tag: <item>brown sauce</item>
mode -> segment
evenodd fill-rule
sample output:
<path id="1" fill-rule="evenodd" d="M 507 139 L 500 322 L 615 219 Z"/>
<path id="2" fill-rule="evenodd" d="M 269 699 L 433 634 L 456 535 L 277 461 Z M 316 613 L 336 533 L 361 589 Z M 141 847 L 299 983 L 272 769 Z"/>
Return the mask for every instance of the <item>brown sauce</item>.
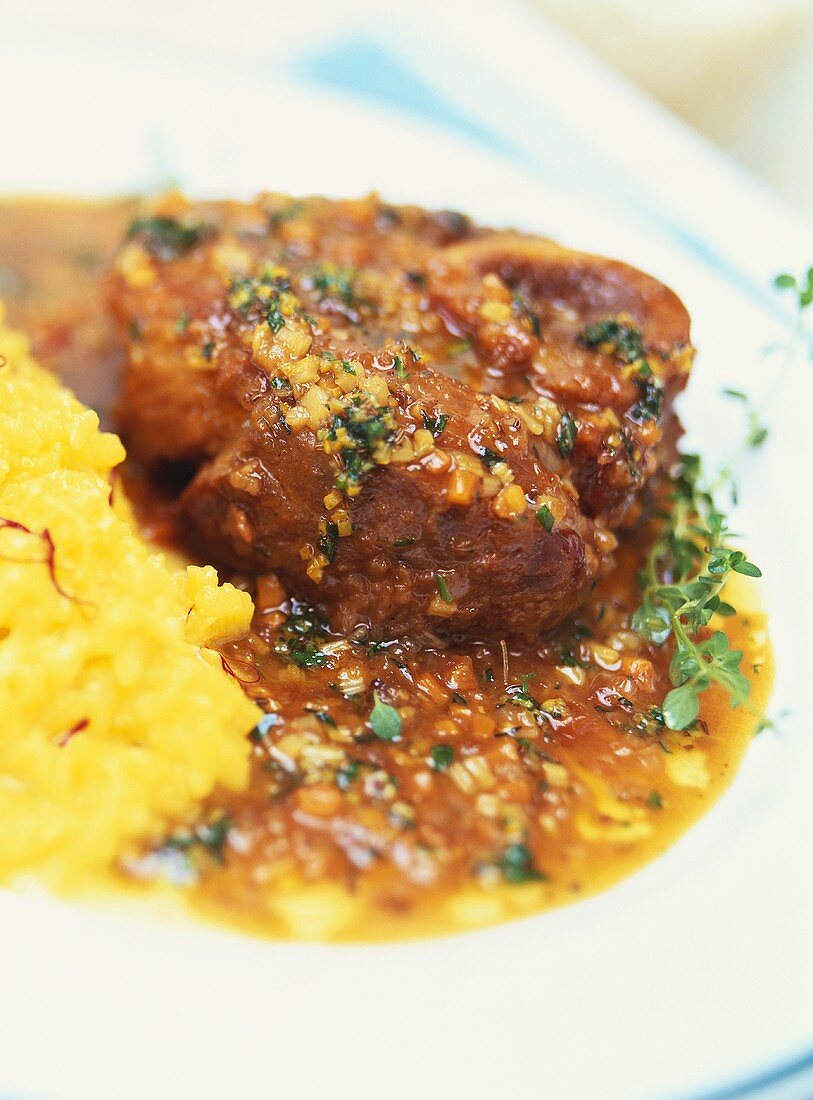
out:
<path id="1" fill-rule="evenodd" d="M 640 528 L 622 543 L 615 572 L 602 580 L 576 619 L 534 648 L 483 643 L 421 651 L 401 642 L 375 646 L 335 636 L 271 577 L 251 589 L 258 609 L 251 635 L 223 650 L 226 666 L 268 715 L 251 737 L 252 772 L 247 791 L 211 800 L 201 827 L 177 831 L 165 848 L 128 865 L 142 876 L 168 870 L 189 880 L 184 892 L 200 911 L 264 934 L 294 938 L 382 939 L 440 933 L 478 927 L 568 902 L 607 887 L 663 851 L 714 802 L 733 775 L 766 703 L 771 683 L 771 660 L 765 625 L 746 583 L 734 594 L 741 613 L 726 629 L 746 655 L 742 667 L 752 682 L 750 710 L 732 711 L 717 691 L 706 692 L 700 722 L 691 733 L 670 733 L 657 719 L 656 708 L 668 690 L 668 653 L 646 644 L 629 630 L 647 532 Z M 100 279 L 132 215 L 133 203 L 0 202 L 0 296 L 6 303 L 9 323 L 29 333 L 35 354 L 110 423 L 121 358 L 101 292 Z M 132 470 L 127 480 L 145 533 L 167 545 L 180 538 L 171 503 Z M 371 691 L 398 698 L 404 729 L 397 740 L 383 740 L 369 729 Z"/>

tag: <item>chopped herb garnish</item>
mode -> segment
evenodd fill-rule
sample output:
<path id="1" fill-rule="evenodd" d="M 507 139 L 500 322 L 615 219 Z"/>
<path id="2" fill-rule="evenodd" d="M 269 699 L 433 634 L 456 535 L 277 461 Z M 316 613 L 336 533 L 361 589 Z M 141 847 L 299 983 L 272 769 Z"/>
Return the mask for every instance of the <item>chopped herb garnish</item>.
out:
<path id="1" fill-rule="evenodd" d="M 447 581 L 443 575 L 439 573 L 435 573 L 435 579 L 437 590 L 442 600 L 446 603 L 452 604 L 453 600 L 452 594 Z"/>
<path id="2" fill-rule="evenodd" d="M 552 512 L 548 505 L 543 504 L 536 510 L 536 517 L 539 522 L 547 532 L 551 531 L 554 525 L 555 520 Z"/>
<path id="3" fill-rule="evenodd" d="M 375 467 L 377 449 L 384 444 L 392 444 L 398 427 L 389 407 L 379 407 L 373 404 L 371 399 L 357 394 L 352 394 L 344 399 L 342 411 L 335 414 L 319 431 L 320 440 L 326 443 L 330 453 L 338 454 L 342 460 L 344 470 L 336 479 L 337 488 L 344 491 L 351 486 L 360 484 L 367 473 Z"/>
<path id="4" fill-rule="evenodd" d="M 452 746 L 444 744 L 439 744 L 432 747 L 430 752 L 431 762 L 431 766 L 434 770 L 439 771 L 444 770 L 451 766 L 454 760 L 454 750 Z"/>
<path id="5" fill-rule="evenodd" d="M 358 777 L 360 765 L 358 761 L 352 760 L 340 767 L 336 773 L 336 782 L 340 789 L 346 791 Z"/>
<path id="6" fill-rule="evenodd" d="M 570 413 L 564 412 L 557 428 L 556 437 L 557 446 L 561 455 L 565 458 L 569 456 L 572 451 L 576 441 L 577 433 L 576 423 Z"/>
<path id="7" fill-rule="evenodd" d="M 324 555 L 331 564 L 334 560 L 337 552 L 339 541 L 339 533 L 337 524 L 334 522 L 327 522 L 325 532 L 318 541 L 318 548 Z"/>
<path id="8" fill-rule="evenodd" d="M 657 381 L 649 365 L 644 362 L 639 369 L 635 381 L 639 391 L 639 399 L 631 409 L 629 414 L 632 419 L 640 423 L 648 420 L 659 421 L 661 416 L 664 396 L 663 389 Z"/>
<path id="9" fill-rule="evenodd" d="M 156 217 L 136 218 L 130 225 L 127 231 L 127 239 L 139 238 L 147 249 L 156 257 L 165 261 L 175 260 L 193 248 L 203 237 L 206 229 L 202 223 L 185 223 L 172 217 Z"/>
<path id="10" fill-rule="evenodd" d="M 516 292 L 513 297 L 512 303 L 514 309 L 518 316 L 526 321 L 532 332 L 535 337 L 539 338 L 541 334 L 541 328 L 539 317 L 521 293 Z"/>
<path id="11" fill-rule="evenodd" d="M 607 345 L 619 361 L 626 364 L 635 362 L 646 357 L 646 350 L 641 332 L 637 327 L 613 317 L 608 317 L 585 327 L 579 339 L 581 343 L 589 347 L 600 347 Z"/>
<path id="12" fill-rule="evenodd" d="M 285 325 L 285 320 L 280 311 L 279 300 L 273 297 L 268 306 L 266 313 L 266 321 L 269 327 L 276 335 Z"/>
<path id="13" fill-rule="evenodd" d="M 437 413 L 429 414 L 423 411 L 422 417 L 425 428 L 431 432 L 436 439 L 443 431 L 448 421 L 448 415 L 441 413 Z"/>
<path id="14" fill-rule="evenodd" d="M 532 855 L 526 844 L 518 843 L 509 846 L 504 850 L 497 863 L 506 881 L 512 884 L 520 884 L 535 881 L 544 881 L 547 877 L 535 867 Z"/>
<path id="15" fill-rule="evenodd" d="M 401 356 L 395 355 L 393 361 L 396 377 L 402 380 L 406 379 L 408 375 L 405 365 Z"/>
<path id="16" fill-rule="evenodd" d="M 657 790 L 652 790 L 648 796 L 646 802 L 649 807 L 655 809 L 663 809 L 663 798 Z"/>
<path id="17" fill-rule="evenodd" d="M 231 827 L 231 820 L 224 815 L 206 823 L 201 823 L 190 829 L 180 829 L 169 836 L 161 847 L 163 850 L 170 849 L 187 852 L 202 849 L 209 853 L 217 862 L 222 864 L 224 860 L 224 850 Z"/>
<path id="18" fill-rule="evenodd" d="M 354 270 L 339 266 L 333 263 L 326 263 L 317 267 L 310 276 L 310 284 L 318 293 L 320 302 L 328 300 L 339 302 L 349 309 L 353 309 L 362 303 L 355 295 L 354 285 L 357 275 Z"/>
<path id="19" fill-rule="evenodd" d="M 401 548 L 411 546 L 415 544 L 416 540 L 415 538 L 403 538 L 401 539 L 395 540 L 393 544 L 395 548 Z"/>
<path id="20" fill-rule="evenodd" d="M 369 719 L 369 725 L 376 737 L 385 741 L 399 740 L 402 730 L 402 719 L 398 710 L 383 701 L 377 692 L 374 692 L 374 706 Z"/>
<path id="21" fill-rule="evenodd" d="M 489 469 L 501 462 L 505 462 L 505 458 L 495 451 L 487 447 L 482 447 L 478 449 L 478 456 L 484 465 Z"/>
<path id="22" fill-rule="evenodd" d="M 301 668 L 326 667 L 329 657 L 319 649 L 319 643 L 328 639 L 324 621 L 318 611 L 306 605 L 296 603 L 278 633 L 274 648 L 276 653 L 285 660 Z"/>

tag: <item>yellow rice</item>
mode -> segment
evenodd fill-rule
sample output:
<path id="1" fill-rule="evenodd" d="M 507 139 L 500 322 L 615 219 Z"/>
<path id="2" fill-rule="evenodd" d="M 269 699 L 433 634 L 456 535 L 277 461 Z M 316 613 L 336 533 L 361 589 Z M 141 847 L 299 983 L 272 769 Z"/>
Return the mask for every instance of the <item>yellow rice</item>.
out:
<path id="1" fill-rule="evenodd" d="M 173 570 L 137 533 L 120 489 L 111 490 L 111 472 L 125 455 L 117 436 L 99 431 L 98 418 L 31 359 L 24 337 L 4 329 L 0 303 L 0 879 L 9 880 L 28 870 L 66 887 L 108 867 L 133 843 L 160 837 L 169 825 L 192 815 L 216 785 L 237 789 L 247 782 L 247 734 L 259 715 L 208 646 L 246 632 L 252 611 L 250 597 L 229 585 L 218 586 L 214 569 Z"/>

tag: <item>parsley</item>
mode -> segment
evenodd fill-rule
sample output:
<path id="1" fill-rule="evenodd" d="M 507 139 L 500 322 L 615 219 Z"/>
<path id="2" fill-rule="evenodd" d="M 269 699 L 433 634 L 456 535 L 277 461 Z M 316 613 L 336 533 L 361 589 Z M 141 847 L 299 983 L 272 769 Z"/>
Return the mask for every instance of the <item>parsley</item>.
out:
<path id="1" fill-rule="evenodd" d="M 157 216 L 137 218 L 130 224 L 126 235 L 128 240 L 138 237 L 149 251 L 160 260 L 169 261 L 179 258 L 200 242 L 206 230 L 202 223 L 186 223 L 174 218 Z"/>
<path id="2" fill-rule="evenodd" d="M 224 863 L 224 850 L 231 827 L 231 820 L 224 815 L 207 823 L 201 823 L 190 829 L 181 829 L 170 835 L 162 846 L 163 850 L 172 849 L 185 852 L 189 852 L 195 849 L 202 849 L 209 853 L 218 863 Z"/>
<path id="3" fill-rule="evenodd" d="M 618 360 L 626 365 L 646 358 L 646 350 L 641 332 L 634 326 L 613 317 L 608 317 L 585 327 L 579 338 L 579 342 L 590 348 L 608 346 Z"/>
<path id="4" fill-rule="evenodd" d="M 532 855 L 526 844 L 518 843 L 506 847 L 498 860 L 497 864 L 507 882 L 513 884 L 521 884 L 534 881 L 544 881 L 547 877 L 535 867 Z"/>
<path id="5" fill-rule="evenodd" d="M 326 524 L 326 528 L 325 532 L 318 541 L 318 548 L 324 555 L 327 559 L 328 563 L 332 563 L 336 556 L 339 538 L 338 527 L 335 522 L 330 521 Z"/>
<path id="6" fill-rule="evenodd" d="M 478 449 L 478 456 L 483 464 L 489 469 L 493 468 L 497 464 L 506 461 L 502 455 L 488 447 L 483 447 Z"/>
<path id="7" fill-rule="evenodd" d="M 512 305 L 518 316 L 526 321 L 533 335 L 538 339 L 541 335 L 541 326 L 538 316 L 521 293 L 517 292 L 513 295 Z"/>
<path id="8" fill-rule="evenodd" d="M 320 441 L 336 445 L 329 453 L 338 453 L 343 463 L 343 472 L 336 478 L 336 486 L 342 491 L 353 485 L 358 485 L 375 466 L 377 448 L 382 444 L 392 443 L 395 437 L 397 426 L 390 408 L 374 406 L 371 398 L 350 394 L 344 401 L 344 409 L 335 415 L 319 432 Z"/>
<path id="9" fill-rule="evenodd" d="M 340 789 L 346 791 L 358 777 L 360 765 L 358 761 L 352 760 L 338 768 L 336 775 L 336 782 Z"/>
<path id="10" fill-rule="evenodd" d="M 400 356 L 396 355 L 393 359 L 396 377 L 401 380 L 407 379 L 408 375 L 403 359 Z"/>
<path id="11" fill-rule="evenodd" d="M 425 428 L 431 432 L 436 439 L 444 430 L 448 421 L 448 415 L 441 413 L 428 414 L 423 411 L 422 417 Z"/>
<path id="12" fill-rule="evenodd" d="M 439 573 L 435 573 L 435 579 L 437 590 L 442 600 L 446 603 L 450 604 L 454 601 L 447 580 Z"/>
<path id="13" fill-rule="evenodd" d="M 556 437 L 557 446 L 562 457 L 565 458 L 569 456 L 572 451 L 576 441 L 577 433 L 576 423 L 570 413 L 564 412 L 557 428 Z"/>
<path id="14" fill-rule="evenodd" d="M 269 302 L 266 314 L 266 321 L 270 329 L 276 334 L 285 326 L 285 320 L 280 311 L 279 300 L 275 297 Z"/>
<path id="15" fill-rule="evenodd" d="M 647 420 L 659 421 L 661 416 L 664 396 L 663 389 L 655 378 L 653 373 L 648 363 L 642 362 L 639 368 L 635 381 L 639 391 L 639 399 L 631 409 L 629 414 L 633 420 L 640 423 Z"/>
<path id="16" fill-rule="evenodd" d="M 552 530 L 555 520 L 552 512 L 548 505 L 543 504 L 536 510 L 536 517 L 538 521 L 548 533 Z"/>
<path id="17" fill-rule="evenodd" d="M 247 320 L 251 314 L 257 321 L 264 320 L 275 334 L 283 328 L 286 322 L 281 310 L 280 295 L 291 292 L 291 280 L 283 275 L 273 274 L 273 269 L 267 266 L 259 277 L 247 276 L 232 279 L 228 291 L 227 300 L 230 307 Z"/>
<path id="18" fill-rule="evenodd" d="M 650 550 L 642 577 L 642 601 L 632 618 L 633 629 L 650 642 L 662 646 L 670 637 L 676 648 L 668 669 L 673 686 L 661 706 L 666 727 L 677 731 L 691 726 L 699 713 L 699 695 L 713 683 L 719 684 L 728 694 L 734 707 L 746 701 L 751 685 L 740 669 L 743 652 L 731 649 L 726 635 L 718 630 L 705 639 L 702 634 L 714 614 L 731 616 L 736 610 L 722 600 L 721 593 L 732 572 L 758 578 L 762 573 L 743 553 L 729 545 L 730 534 L 723 514 L 717 509 L 710 491 L 703 485 L 701 462 L 697 455 L 683 455 L 681 471 L 673 483 L 672 507 Z"/>
<path id="19" fill-rule="evenodd" d="M 355 294 L 354 285 L 356 274 L 354 270 L 339 266 L 333 263 L 325 263 L 316 268 L 310 277 L 310 284 L 318 293 L 320 302 L 328 299 L 340 302 L 350 310 L 360 304 Z"/>
<path id="20" fill-rule="evenodd" d="M 444 770 L 452 765 L 454 758 L 454 750 L 452 746 L 444 744 L 439 744 L 432 747 L 430 754 L 431 760 L 431 766 L 434 770 L 439 771 Z"/>
<path id="21" fill-rule="evenodd" d="M 384 741 L 394 741 L 400 739 L 402 728 L 402 719 L 400 713 L 393 707 L 383 702 L 378 693 L 374 691 L 374 705 L 369 720 L 369 724 L 376 737 Z"/>
<path id="22" fill-rule="evenodd" d="M 648 806 L 653 809 L 663 809 L 663 798 L 657 790 L 652 790 L 648 796 L 646 801 Z"/>
<path id="23" fill-rule="evenodd" d="M 303 669 L 326 666 L 329 658 L 319 647 L 319 643 L 327 640 L 328 636 L 324 622 L 318 611 L 303 604 L 295 604 L 278 634 L 274 647 L 275 651 L 282 659 Z"/>

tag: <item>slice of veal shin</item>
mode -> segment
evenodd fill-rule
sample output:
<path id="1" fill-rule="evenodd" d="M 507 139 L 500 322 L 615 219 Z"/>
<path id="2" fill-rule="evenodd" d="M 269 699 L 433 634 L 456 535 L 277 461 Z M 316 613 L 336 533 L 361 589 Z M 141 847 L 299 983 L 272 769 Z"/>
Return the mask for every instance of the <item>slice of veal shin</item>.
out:
<path id="1" fill-rule="evenodd" d="M 577 609 L 597 577 L 613 567 L 614 528 L 640 515 L 642 490 L 665 461 L 678 428 L 671 401 L 685 382 L 691 357 L 687 314 L 673 293 L 640 271 L 517 233 L 499 233 L 413 208 L 388 208 L 375 197 L 358 200 L 305 199 L 280 210 L 277 196 L 261 196 L 253 203 L 193 203 L 174 193 L 135 222 L 111 275 L 110 294 L 128 357 L 120 414 L 128 443 L 145 463 L 180 462 L 195 474 L 181 498 L 191 533 L 208 557 L 251 572 L 276 571 L 294 594 L 324 606 L 334 627 L 345 633 L 358 627 L 373 639 L 437 634 L 533 640 Z"/>

